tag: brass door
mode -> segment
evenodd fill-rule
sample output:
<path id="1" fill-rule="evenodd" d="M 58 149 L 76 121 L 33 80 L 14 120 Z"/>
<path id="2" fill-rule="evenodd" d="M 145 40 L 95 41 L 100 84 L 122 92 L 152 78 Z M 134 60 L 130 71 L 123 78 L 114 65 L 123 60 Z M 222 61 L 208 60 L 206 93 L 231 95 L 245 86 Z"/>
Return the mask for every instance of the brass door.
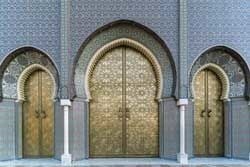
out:
<path id="1" fill-rule="evenodd" d="M 90 105 L 90 157 L 130 157 L 139 156 L 143 157 L 150 156 L 158 156 L 158 105 L 155 99 L 157 88 L 155 74 L 151 64 L 142 54 L 131 48 L 127 47 L 118 47 L 105 54 L 98 62 L 92 74 L 90 81 L 90 91 L 92 98 Z"/>
<path id="2" fill-rule="evenodd" d="M 49 157 L 53 156 L 54 152 L 54 107 L 52 98 L 53 90 L 53 83 L 48 73 L 43 71 L 39 70 L 32 73 L 29 77 L 26 82 L 25 89 L 25 94 L 26 100 L 23 105 L 23 157 Z"/>
<path id="3" fill-rule="evenodd" d="M 195 144 L 194 142 L 195 149 L 194 151 L 197 156 L 224 156 L 224 133 L 223 135 L 224 127 L 224 118 L 223 105 L 220 99 L 222 88 L 221 82 L 215 73 L 209 70 L 202 70 L 196 77 L 194 85 L 195 89 L 195 101 L 194 124 L 195 129 L 194 132 L 194 138 Z"/>

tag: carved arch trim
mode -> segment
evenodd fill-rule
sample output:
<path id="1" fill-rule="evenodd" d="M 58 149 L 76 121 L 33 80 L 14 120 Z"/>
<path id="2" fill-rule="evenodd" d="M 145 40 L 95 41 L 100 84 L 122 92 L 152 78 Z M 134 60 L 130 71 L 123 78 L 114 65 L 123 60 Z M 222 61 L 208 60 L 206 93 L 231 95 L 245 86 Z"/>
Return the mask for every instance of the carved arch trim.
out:
<path id="1" fill-rule="evenodd" d="M 92 73 L 96 65 L 102 56 L 104 56 L 105 53 L 112 49 L 123 45 L 131 47 L 142 53 L 150 62 L 154 68 L 157 81 L 157 86 L 158 88 L 156 98 L 158 100 L 161 98 L 163 86 L 163 78 L 161 69 L 160 65 L 152 52 L 146 47 L 140 43 L 134 40 L 127 38 L 120 38 L 108 43 L 95 52 L 95 53 L 91 59 L 87 67 L 86 75 L 85 80 L 85 90 L 87 97 L 88 100 L 91 100 L 91 95 L 89 89 L 89 83 L 91 76 Z"/>
<path id="2" fill-rule="evenodd" d="M 32 73 L 37 70 L 43 70 L 47 73 L 48 73 L 52 80 L 53 84 L 53 93 L 52 98 L 55 98 L 56 96 L 56 92 L 57 88 L 56 85 L 56 81 L 52 73 L 45 67 L 39 64 L 33 64 L 24 69 L 23 72 L 21 74 L 18 79 L 17 86 L 17 99 L 20 101 L 25 101 L 25 84 L 27 80 Z"/>
<path id="3" fill-rule="evenodd" d="M 220 80 L 222 84 L 222 89 L 221 100 L 227 100 L 229 99 L 230 83 L 229 79 L 225 71 L 219 66 L 213 63 L 209 63 L 207 64 L 206 64 L 199 68 L 195 73 L 193 77 L 192 86 L 192 93 L 194 97 L 195 95 L 195 93 L 194 82 L 197 76 L 202 70 L 207 69 L 208 69 L 216 73 Z"/>

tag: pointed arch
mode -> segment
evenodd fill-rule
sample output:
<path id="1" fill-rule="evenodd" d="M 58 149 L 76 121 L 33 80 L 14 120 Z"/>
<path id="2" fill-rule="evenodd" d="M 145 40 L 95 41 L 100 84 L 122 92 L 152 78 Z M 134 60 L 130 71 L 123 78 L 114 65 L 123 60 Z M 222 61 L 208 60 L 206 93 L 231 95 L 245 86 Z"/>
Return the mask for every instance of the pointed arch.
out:
<path id="1" fill-rule="evenodd" d="M 71 99 L 77 96 L 80 97 L 87 98 L 86 83 L 84 79 L 87 71 L 87 67 L 91 59 L 95 52 L 106 44 L 112 41 L 122 38 L 127 38 L 131 39 L 140 43 L 146 47 L 154 54 L 160 65 L 162 71 L 163 79 L 164 77 L 163 90 L 161 97 L 166 97 L 175 96 L 176 88 L 176 70 L 173 58 L 167 46 L 163 40 L 154 32 L 145 26 L 139 23 L 129 20 L 118 20 L 107 24 L 101 27 L 95 31 L 83 42 L 78 51 L 75 57 L 73 62 L 71 80 L 72 84 L 71 95 Z M 168 83 L 168 88 L 165 87 Z M 165 91 L 169 93 L 164 94 Z"/>
<path id="2" fill-rule="evenodd" d="M 218 45 L 207 48 L 199 57 L 195 59 L 192 65 L 190 72 L 190 85 L 197 71 L 203 66 L 207 64 L 212 63 L 218 66 L 225 71 L 229 79 L 229 85 L 234 85 L 234 78 L 237 78 L 236 74 L 238 73 L 242 73 L 242 81 L 239 81 L 238 85 L 240 86 L 244 85 L 243 92 L 242 96 L 243 94 L 248 100 L 250 96 L 250 85 L 249 87 L 250 79 L 250 73 L 249 68 L 246 62 L 242 56 L 234 49 L 224 45 Z M 240 71 L 235 71 L 235 69 L 231 68 L 230 70 L 230 65 L 236 67 Z M 234 88 L 230 88 L 229 92 L 229 96 L 232 95 L 232 90 L 230 90 Z M 193 96 L 193 94 L 192 85 L 190 86 L 191 90 L 191 96 Z M 231 59 L 229 59 L 225 57 L 229 57 Z M 235 74 L 234 76 L 232 75 Z"/>
<path id="3" fill-rule="evenodd" d="M 0 97 L 1 99 L 5 97 L 8 98 L 12 98 L 16 99 L 18 98 L 18 94 L 17 89 L 18 79 L 22 72 L 24 70 L 29 66 L 33 64 L 38 64 L 42 66 L 48 70 L 53 76 L 55 82 L 57 86 L 56 87 L 56 95 L 58 94 L 59 82 L 59 74 L 58 69 L 55 63 L 49 54 L 42 50 L 38 48 L 31 46 L 24 46 L 16 49 L 12 51 L 5 57 L 1 63 L 0 68 L 0 84 L 1 82 L 0 91 Z M 11 90 L 10 94 L 13 94 L 11 95 L 5 95 L 6 91 L 8 93 L 9 90 Z"/>

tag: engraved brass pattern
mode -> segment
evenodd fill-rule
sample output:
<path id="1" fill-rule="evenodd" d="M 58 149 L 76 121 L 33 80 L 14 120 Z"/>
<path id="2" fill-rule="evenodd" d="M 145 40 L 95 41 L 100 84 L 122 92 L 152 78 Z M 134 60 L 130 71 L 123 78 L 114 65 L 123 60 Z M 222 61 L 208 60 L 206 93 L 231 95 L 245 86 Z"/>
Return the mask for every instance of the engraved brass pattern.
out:
<path id="1" fill-rule="evenodd" d="M 30 75 L 26 82 L 25 88 L 25 92 L 27 99 L 23 105 L 23 157 L 50 157 L 54 155 L 54 106 L 52 98 L 53 94 L 53 82 L 49 75 L 44 71 L 38 70 Z"/>
<path id="2" fill-rule="evenodd" d="M 90 79 L 90 91 L 92 98 L 90 105 L 90 157 L 111 157 L 158 156 L 158 140 L 159 136 L 158 123 L 158 105 L 155 100 L 157 89 L 157 82 L 154 70 L 150 62 L 140 53 L 129 47 L 118 47 L 107 52 L 97 63 Z"/>
<path id="3" fill-rule="evenodd" d="M 222 85 L 218 77 L 215 73 L 210 70 L 205 69 L 198 74 L 195 79 L 194 85 L 195 91 L 195 104 L 194 121 L 194 125 L 195 129 L 194 134 L 195 145 L 194 147 L 195 151 L 195 155 L 200 156 L 223 156 L 224 152 L 224 120 L 223 105 L 220 99 L 222 90 Z"/>

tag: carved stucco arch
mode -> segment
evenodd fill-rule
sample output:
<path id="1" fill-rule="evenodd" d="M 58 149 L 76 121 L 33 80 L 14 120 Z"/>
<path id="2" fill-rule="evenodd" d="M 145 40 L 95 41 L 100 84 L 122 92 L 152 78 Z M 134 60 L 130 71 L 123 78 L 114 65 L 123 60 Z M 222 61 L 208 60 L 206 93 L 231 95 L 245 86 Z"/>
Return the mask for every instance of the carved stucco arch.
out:
<path id="1" fill-rule="evenodd" d="M 193 77 L 192 86 L 191 88 L 193 96 L 195 96 L 195 88 L 194 86 L 195 80 L 198 74 L 203 70 L 208 69 L 216 73 L 220 80 L 222 84 L 222 89 L 221 100 L 228 100 L 229 98 L 230 84 L 229 79 L 227 75 L 223 69 L 219 66 L 213 63 L 210 63 L 206 64 L 199 68 L 195 73 Z"/>
<path id="2" fill-rule="evenodd" d="M 30 75 L 37 70 L 42 70 L 49 74 L 50 77 L 53 83 L 53 91 L 52 98 L 54 99 L 56 96 L 56 89 L 57 91 L 56 85 L 56 81 L 52 73 L 45 67 L 39 64 L 33 64 L 24 69 L 23 71 L 19 77 L 18 79 L 17 86 L 17 99 L 20 101 L 25 101 L 25 84 Z"/>
<path id="3" fill-rule="evenodd" d="M 121 39 L 117 39 L 103 46 L 98 50 L 95 53 L 91 59 L 87 67 L 86 75 L 85 80 L 85 90 L 87 98 L 89 101 L 91 99 L 91 95 L 89 89 L 89 83 L 91 76 L 96 64 L 97 64 L 101 57 L 105 55 L 105 53 L 114 48 L 121 46 L 128 46 L 140 52 L 149 60 L 152 65 L 155 72 L 157 83 L 157 90 L 156 99 L 160 99 L 162 94 L 163 84 L 163 80 L 161 68 L 157 60 L 152 52 L 146 47 L 140 43 L 134 40 L 127 38 L 119 38 Z"/>

